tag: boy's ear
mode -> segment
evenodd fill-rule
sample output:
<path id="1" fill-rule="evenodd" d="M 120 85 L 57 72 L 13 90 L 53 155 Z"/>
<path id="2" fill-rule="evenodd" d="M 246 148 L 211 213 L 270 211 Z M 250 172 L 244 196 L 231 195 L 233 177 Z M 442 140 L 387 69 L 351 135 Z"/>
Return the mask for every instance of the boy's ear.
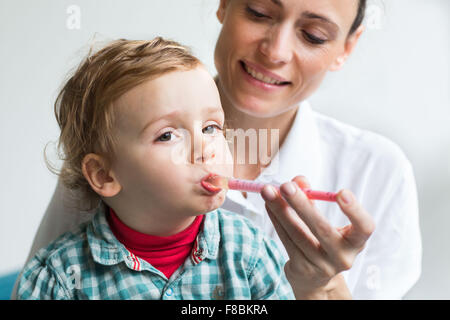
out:
<path id="1" fill-rule="evenodd" d="M 85 156 L 82 161 L 82 171 L 85 178 L 88 182 L 93 190 L 98 194 L 103 197 L 112 197 L 118 194 L 121 190 L 121 186 L 119 182 L 116 178 L 113 172 L 106 167 L 106 161 L 100 156 L 94 153 L 90 153 Z"/>
<path id="2" fill-rule="evenodd" d="M 225 15 L 226 7 L 228 4 L 228 0 L 220 0 L 219 7 L 216 13 L 216 15 L 220 23 L 224 23 L 223 22 Z"/>
<path id="3" fill-rule="evenodd" d="M 358 29 L 351 35 L 350 35 L 346 41 L 343 53 L 336 58 L 336 59 L 332 64 L 329 70 L 332 71 L 336 71 L 340 70 L 349 57 L 353 51 L 357 43 L 365 28 L 364 25 L 362 25 L 358 27 Z"/>

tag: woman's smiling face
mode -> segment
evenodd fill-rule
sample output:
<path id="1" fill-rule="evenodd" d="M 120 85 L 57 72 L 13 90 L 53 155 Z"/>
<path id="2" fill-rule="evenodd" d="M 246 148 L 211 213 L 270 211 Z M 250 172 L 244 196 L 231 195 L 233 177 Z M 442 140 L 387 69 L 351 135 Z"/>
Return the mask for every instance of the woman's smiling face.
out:
<path id="1" fill-rule="evenodd" d="M 348 34 L 356 16 L 359 0 L 221 0 L 217 15 L 223 26 L 215 49 L 215 63 L 219 76 L 219 87 L 226 98 L 239 110 L 256 117 L 272 117 L 291 109 L 314 92 L 320 84 L 328 71 L 338 70 L 351 52 L 362 31 L 360 27 L 353 35 Z"/>

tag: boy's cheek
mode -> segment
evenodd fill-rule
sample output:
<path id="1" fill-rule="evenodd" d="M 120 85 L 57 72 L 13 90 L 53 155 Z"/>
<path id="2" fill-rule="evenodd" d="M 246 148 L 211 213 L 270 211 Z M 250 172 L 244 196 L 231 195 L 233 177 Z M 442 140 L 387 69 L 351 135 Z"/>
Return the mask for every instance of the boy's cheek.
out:
<path id="1" fill-rule="evenodd" d="M 224 168 L 224 169 L 229 177 L 233 176 L 234 161 L 233 156 L 230 150 L 228 143 L 224 139 L 222 150 L 222 164 Z"/>
<path id="2" fill-rule="evenodd" d="M 216 153 L 216 154 L 213 160 L 215 162 L 211 165 L 215 167 L 214 168 L 215 173 L 230 177 L 233 175 L 233 160 L 232 156 L 230 152 L 223 152 L 221 153 Z"/>
<path id="3" fill-rule="evenodd" d="M 223 171 L 233 172 L 233 158 L 227 143 L 224 139 L 219 140 L 221 141 L 216 141 L 216 143 L 208 145 L 205 150 L 205 154 L 208 155 L 207 164 L 222 168 L 222 172 Z"/>
<path id="4" fill-rule="evenodd" d="M 227 172 L 227 176 L 232 177 L 233 175 L 234 163 L 233 158 L 230 151 L 229 153 L 229 151 L 225 153 L 225 159 L 224 163 L 225 169 Z"/>

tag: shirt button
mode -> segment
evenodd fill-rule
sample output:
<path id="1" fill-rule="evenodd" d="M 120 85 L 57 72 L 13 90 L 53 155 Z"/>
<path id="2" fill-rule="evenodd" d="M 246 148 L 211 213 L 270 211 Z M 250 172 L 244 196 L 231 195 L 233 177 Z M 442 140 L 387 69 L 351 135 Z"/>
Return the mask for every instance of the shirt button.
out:
<path id="1" fill-rule="evenodd" d="M 170 288 L 166 291 L 165 295 L 168 296 L 172 296 L 173 294 L 173 290 L 174 289 Z"/>

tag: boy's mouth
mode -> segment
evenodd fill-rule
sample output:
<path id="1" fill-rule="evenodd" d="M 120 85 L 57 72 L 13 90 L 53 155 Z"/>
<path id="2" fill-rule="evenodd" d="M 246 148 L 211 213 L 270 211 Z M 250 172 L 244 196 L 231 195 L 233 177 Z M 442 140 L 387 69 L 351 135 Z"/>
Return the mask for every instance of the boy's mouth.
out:
<path id="1" fill-rule="evenodd" d="M 214 194 L 218 193 L 223 189 L 221 188 L 216 186 L 211 183 L 210 180 L 215 177 L 219 175 L 211 173 L 210 173 L 202 179 L 200 184 L 201 184 L 204 189 L 209 192 Z"/>

